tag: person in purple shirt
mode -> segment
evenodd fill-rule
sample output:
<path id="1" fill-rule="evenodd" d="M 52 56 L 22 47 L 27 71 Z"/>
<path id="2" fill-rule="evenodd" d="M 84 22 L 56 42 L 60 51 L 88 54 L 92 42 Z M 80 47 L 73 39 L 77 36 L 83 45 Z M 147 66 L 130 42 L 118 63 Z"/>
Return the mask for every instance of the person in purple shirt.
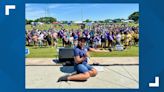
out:
<path id="1" fill-rule="evenodd" d="M 86 59 L 90 56 L 89 55 L 88 51 L 101 52 L 103 51 L 92 49 L 94 48 L 87 47 L 85 46 L 86 42 L 86 38 L 79 38 L 79 42 L 77 47 L 74 48 L 74 62 L 75 60 L 74 68 L 77 73 L 72 75 L 67 75 L 63 76 L 58 79 L 58 82 L 65 81 L 84 81 L 91 77 L 93 77 L 97 75 L 97 70 L 88 64 L 88 59 Z"/>
<path id="2" fill-rule="evenodd" d="M 102 48 L 106 48 L 106 33 L 104 33 L 106 32 L 102 33 L 101 38 L 101 46 Z"/>
<path id="3" fill-rule="evenodd" d="M 111 47 L 113 40 L 112 32 L 110 30 L 108 34 L 107 33 L 108 37 L 107 35 L 108 43 L 108 48 L 112 48 Z"/>

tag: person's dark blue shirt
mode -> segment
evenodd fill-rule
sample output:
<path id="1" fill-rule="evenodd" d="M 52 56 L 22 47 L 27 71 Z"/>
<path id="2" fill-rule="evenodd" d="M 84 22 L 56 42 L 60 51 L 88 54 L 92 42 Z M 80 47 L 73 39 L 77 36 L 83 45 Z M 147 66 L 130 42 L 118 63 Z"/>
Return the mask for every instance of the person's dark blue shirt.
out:
<path id="1" fill-rule="evenodd" d="M 89 49 L 89 47 L 86 47 L 86 46 L 81 49 L 81 48 L 82 47 L 78 46 L 74 48 L 74 54 L 75 58 L 77 56 L 81 57 L 79 58 L 85 57 L 86 54 Z M 87 63 L 87 59 L 82 62 L 83 63 Z"/>

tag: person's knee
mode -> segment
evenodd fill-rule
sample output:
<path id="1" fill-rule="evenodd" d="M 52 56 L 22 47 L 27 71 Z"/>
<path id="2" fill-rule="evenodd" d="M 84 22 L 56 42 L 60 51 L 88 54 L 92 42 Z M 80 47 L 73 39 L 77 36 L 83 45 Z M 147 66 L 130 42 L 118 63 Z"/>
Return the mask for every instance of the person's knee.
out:
<path id="1" fill-rule="evenodd" d="M 85 72 L 87 73 L 84 73 L 84 75 L 87 81 L 87 79 L 91 77 L 90 76 L 89 72 Z"/>
<path id="2" fill-rule="evenodd" d="M 98 73 L 96 69 L 92 69 L 90 72 L 90 76 L 93 77 L 95 77 L 97 74 Z"/>
<path id="3" fill-rule="evenodd" d="M 97 71 L 97 70 L 93 68 L 92 71 L 93 72 L 92 77 L 96 76 L 98 72 Z"/>

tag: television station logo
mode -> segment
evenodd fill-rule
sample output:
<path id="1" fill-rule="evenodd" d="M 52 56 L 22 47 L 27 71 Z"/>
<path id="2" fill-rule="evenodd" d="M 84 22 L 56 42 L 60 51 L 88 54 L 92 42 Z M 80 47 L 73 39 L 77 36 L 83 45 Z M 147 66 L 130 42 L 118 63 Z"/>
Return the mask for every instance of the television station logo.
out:
<path id="1" fill-rule="evenodd" d="M 0 13 L 5 15 L 8 16 L 9 16 L 11 12 L 9 11 L 12 11 L 16 9 L 16 5 L 14 4 L 6 4 L 6 2 L 0 2 L 2 5 L 0 5 L 0 9 L 1 7 L 3 10 L 2 6 L 4 6 L 4 12 L 5 13 Z"/>

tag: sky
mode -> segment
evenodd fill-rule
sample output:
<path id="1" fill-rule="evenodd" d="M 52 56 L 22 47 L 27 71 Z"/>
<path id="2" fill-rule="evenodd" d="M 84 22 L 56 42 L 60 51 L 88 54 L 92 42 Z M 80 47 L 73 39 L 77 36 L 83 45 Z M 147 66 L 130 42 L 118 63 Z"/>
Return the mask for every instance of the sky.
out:
<path id="1" fill-rule="evenodd" d="M 139 4 L 124 4 L 126 3 L 118 4 L 32 4 L 28 3 L 27 5 L 26 3 L 26 8 L 25 12 L 26 16 L 26 19 L 31 19 L 33 20 L 42 17 L 52 17 L 57 18 L 58 21 L 80 21 L 84 20 L 89 19 L 93 21 L 109 19 L 113 19 L 120 18 L 128 19 L 128 16 L 134 12 L 137 11 L 139 11 Z"/>

